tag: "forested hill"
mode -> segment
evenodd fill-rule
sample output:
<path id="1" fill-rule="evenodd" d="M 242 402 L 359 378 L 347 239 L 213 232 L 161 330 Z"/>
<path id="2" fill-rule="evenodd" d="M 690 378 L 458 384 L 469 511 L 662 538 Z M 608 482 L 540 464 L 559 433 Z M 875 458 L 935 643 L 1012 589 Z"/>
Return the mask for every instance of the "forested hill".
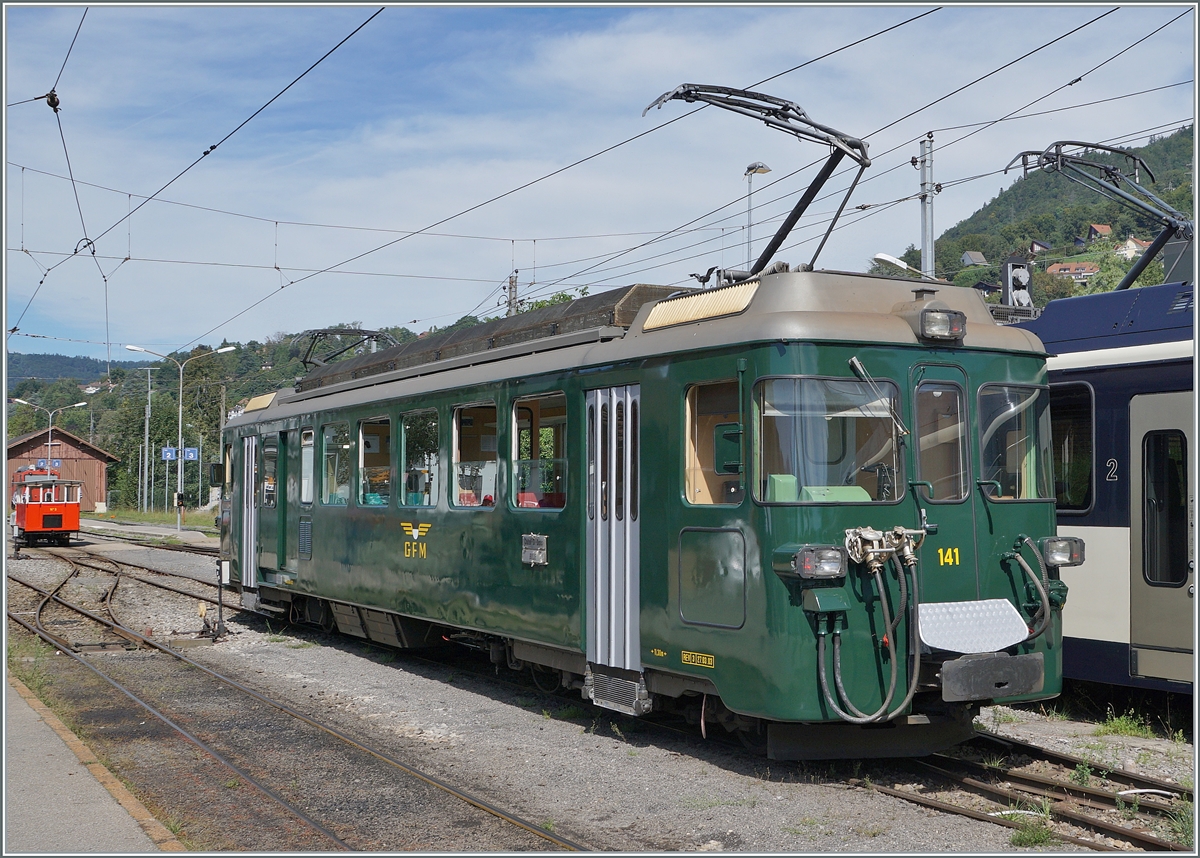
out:
<path id="1" fill-rule="evenodd" d="M 103 378 L 107 375 L 108 365 L 106 361 L 87 357 L 70 357 L 58 354 L 27 354 L 8 352 L 7 357 L 7 368 L 6 372 L 10 385 L 23 379 L 43 379 L 50 380 L 62 378 L 76 379 L 82 382 L 93 381 Z M 141 365 L 146 365 L 150 361 L 115 361 L 111 364 L 114 369 L 128 369 Z"/>
<path id="2" fill-rule="evenodd" d="M 1049 256 L 1071 256 L 1075 237 L 1087 238 L 1089 224 L 1110 224 L 1114 241 L 1122 241 L 1131 235 L 1144 241 L 1154 238 L 1163 228 L 1152 218 L 1105 198 L 1096 191 L 1061 176 L 1038 170 L 1012 184 L 970 217 L 944 232 L 935 242 L 938 273 L 952 280 L 961 268 L 961 255 L 966 251 L 981 251 L 989 262 L 998 262 L 1012 254 L 1026 252 L 1034 239 L 1052 246 Z M 1154 183 L 1144 174 L 1140 176 L 1141 185 L 1181 212 L 1193 212 L 1193 125 L 1153 140 L 1145 146 L 1128 150 L 1141 157 L 1154 173 Z M 1127 176 L 1132 172 L 1127 162 L 1120 156 L 1096 153 L 1094 160 L 1118 166 Z"/>

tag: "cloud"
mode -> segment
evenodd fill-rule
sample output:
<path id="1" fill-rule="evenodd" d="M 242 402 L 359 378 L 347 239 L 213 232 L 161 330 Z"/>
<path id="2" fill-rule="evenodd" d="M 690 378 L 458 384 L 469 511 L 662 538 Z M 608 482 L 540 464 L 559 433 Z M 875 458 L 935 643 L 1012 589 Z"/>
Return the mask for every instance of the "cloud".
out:
<path id="1" fill-rule="evenodd" d="M 108 317 L 113 342 L 177 348 L 269 295 L 264 302 L 206 337 L 244 341 L 358 318 L 367 326 L 445 324 L 484 301 L 515 267 L 539 283 L 684 282 L 691 271 L 744 262 L 746 163 L 761 159 L 773 169 L 754 181 L 754 244 L 759 249 L 815 170 L 788 175 L 823 156 L 823 149 L 714 108 L 680 119 L 694 106 L 675 101 L 643 117 L 640 111 L 660 93 L 686 81 L 748 86 L 932 7 L 700 7 L 617 8 L 391 7 L 163 194 L 164 198 L 261 217 L 261 221 L 153 202 L 96 243 L 108 281 Z M 90 238 L 117 222 L 139 195 L 156 190 L 242 121 L 371 14 L 363 7 L 97 7 L 90 10 L 60 83 L 63 129 L 76 178 L 118 190 L 78 189 Z M 1065 137 L 1100 140 L 1192 116 L 1193 88 L 998 125 L 958 143 L 950 126 L 996 118 L 1074 79 L 1177 14 L 1182 6 L 1122 9 L 1061 42 L 869 139 L 874 164 L 850 204 L 882 204 L 916 193 L 915 138 L 935 128 L 935 178 L 945 182 L 1001 169 L 1016 152 Z M 815 120 L 863 136 L 1102 13 L 1103 9 L 1065 5 L 1021 11 L 1008 6 L 951 7 L 764 84 L 762 90 L 799 102 Z M 6 111 L 6 313 L 12 326 L 45 268 L 60 261 L 84 236 L 70 183 L 13 166 L 67 173 L 57 123 L 44 102 Z M 1188 79 L 1194 75 L 1191 15 L 1033 109 L 1044 110 Z M 39 95 L 52 83 L 80 16 L 79 8 L 13 7 L 6 12 L 7 101 Z M 23 332 L 104 341 L 104 280 L 86 254 L 53 270 L 21 323 Z M 898 253 L 919 238 L 919 205 L 910 202 L 851 214 L 823 251 L 820 265 L 860 270 L 875 251 Z M 306 274 L 379 247 L 399 236 L 374 230 L 418 230 L 678 117 L 662 129 L 440 226 L 397 243 L 345 266 L 356 273 Z M 968 216 L 1014 179 L 1010 174 L 947 187 L 934 204 L 938 232 Z M 695 220 L 703 230 L 638 249 L 571 280 L 603 257 Z M 807 217 L 786 260 L 807 262 L 821 228 Z M 47 341 L 13 338 L 10 349 L 42 351 Z M 833 197 L 813 204 L 814 217 L 837 206 Z M 288 221 L 360 227 L 354 230 L 293 225 Z M 80 350 L 103 357 L 104 345 Z"/>

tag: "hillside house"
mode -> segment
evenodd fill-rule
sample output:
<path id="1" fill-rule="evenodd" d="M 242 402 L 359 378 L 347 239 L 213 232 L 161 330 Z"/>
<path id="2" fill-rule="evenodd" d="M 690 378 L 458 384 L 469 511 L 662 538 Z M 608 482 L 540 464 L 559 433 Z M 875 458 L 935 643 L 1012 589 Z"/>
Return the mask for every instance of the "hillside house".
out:
<path id="1" fill-rule="evenodd" d="M 1110 225 L 1104 224 L 1091 224 L 1088 231 L 1087 240 L 1090 242 L 1100 239 L 1107 239 L 1111 238 L 1112 229 Z"/>
<path id="2" fill-rule="evenodd" d="M 1054 276 L 1068 277 L 1077 283 L 1086 283 L 1100 270 L 1098 265 L 1090 262 L 1060 262 L 1048 266 L 1047 273 Z"/>
<path id="3" fill-rule="evenodd" d="M 1143 241 L 1130 236 L 1125 242 L 1117 246 L 1114 252 L 1119 256 L 1128 261 L 1133 259 L 1142 255 L 1152 242 L 1150 241 Z"/>
<path id="4" fill-rule="evenodd" d="M 967 251 L 962 254 L 961 263 L 964 267 L 977 266 L 986 266 L 988 263 L 982 252 L 976 251 Z"/>
<path id="5" fill-rule="evenodd" d="M 11 483 L 12 476 L 18 468 L 45 463 L 57 470 L 62 478 L 82 481 L 81 511 L 107 512 L 107 465 L 120 461 L 117 457 L 62 428 L 55 427 L 51 436 L 47 428 L 14 438 L 7 445 L 7 484 Z"/>
<path id="6" fill-rule="evenodd" d="M 1035 239 L 1031 241 L 1028 252 L 1032 257 L 1042 253 L 1048 252 L 1052 249 L 1050 245 L 1044 242 Z"/>

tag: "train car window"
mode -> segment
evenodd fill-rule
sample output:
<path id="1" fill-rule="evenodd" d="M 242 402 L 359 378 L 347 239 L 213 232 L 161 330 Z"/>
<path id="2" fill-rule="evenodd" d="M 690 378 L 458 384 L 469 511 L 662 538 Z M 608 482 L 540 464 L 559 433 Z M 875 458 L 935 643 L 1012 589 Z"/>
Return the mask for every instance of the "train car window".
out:
<path id="1" fill-rule="evenodd" d="M 261 506 L 265 508 L 274 508 L 276 504 L 278 443 L 275 438 L 264 440 L 263 453 L 263 466 L 260 474 L 261 496 Z"/>
<path id="2" fill-rule="evenodd" d="M 1050 489 L 1051 463 L 1050 449 L 1051 435 L 1048 391 L 1044 388 L 1021 387 L 1004 385 L 985 385 L 979 391 L 979 416 L 981 463 L 980 479 L 1000 485 L 997 492 L 994 485 L 985 489 L 993 500 L 1050 499 L 1054 497 Z"/>
<path id="3" fill-rule="evenodd" d="M 304 504 L 312 504 L 314 495 L 314 444 L 315 432 L 311 429 L 303 429 L 301 433 L 301 473 L 300 502 Z"/>
<path id="4" fill-rule="evenodd" d="M 1094 409 L 1092 388 L 1087 384 L 1072 383 L 1052 386 L 1050 391 L 1051 433 L 1053 443 L 1054 487 L 1058 511 L 1087 512 L 1092 506 L 1094 479 Z"/>
<path id="5" fill-rule="evenodd" d="M 562 394 L 527 398 L 516 401 L 513 408 L 513 427 L 512 484 L 515 496 L 510 499 L 515 506 L 522 508 L 562 509 L 566 506 L 567 430 L 566 396 Z"/>
<path id="6" fill-rule="evenodd" d="M 918 460 L 918 479 L 933 484 L 932 496 L 924 499 L 936 502 L 964 500 L 969 494 L 968 473 L 966 457 L 966 411 L 963 392 L 957 385 L 944 382 L 925 382 L 918 385 L 916 393 Z M 930 494 L 924 486 L 918 488 L 924 496 Z"/>
<path id="7" fill-rule="evenodd" d="M 808 378 L 784 378 L 761 381 L 755 386 L 754 419 L 757 429 L 755 499 L 768 503 L 825 503 L 892 502 L 902 494 L 903 483 L 896 424 L 892 415 L 898 408 L 898 393 L 894 383 Z"/>
<path id="8" fill-rule="evenodd" d="M 391 498 L 392 466 L 390 420 L 384 417 L 361 421 L 359 425 L 359 460 L 358 464 L 359 484 L 357 504 L 367 506 L 388 506 Z"/>
<path id="9" fill-rule="evenodd" d="M 232 453 L 232 445 L 226 444 L 224 447 L 223 466 L 222 497 L 230 497 L 230 490 L 232 479 L 233 458 Z"/>
<path id="10" fill-rule="evenodd" d="M 454 505 L 461 507 L 494 507 L 497 481 L 497 409 L 493 403 L 456 407 L 454 414 L 454 433 L 453 464 L 455 484 L 450 494 Z"/>
<path id="11" fill-rule="evenodd" d="M 588 520 L 595 520 L 596 469 L 596 452 L 594 443 L 595 433 L 595 406 L 589 405 L 587 412 L 587 478 L 588 482 L 587 493 Z"/>
<path id="12" fill-rule="evenodd" d="M 636 521 L 638 517 L 639 506 L 639 403 L 636 399 L 631 403 L 630 414 L 630 474 L 629 501 L 630 519 Z"/>
<path id="13" fill-rule="evenodd" d="M 737 475 L 741 467 L 740 418 L 737 380 L 691 385 L 686 395 L 687 441 L 685 455 L 685 489 L 687 502 L 695 505 L 734 504 L 741 502 L 740 483 Z"/>
<path id="14" fill-rule="evenodd" d="M 1148 432 L 1143 439 L 1143 516 L 1143 574 L 1148 583 L 1156 585 L 1179 586 L 1187 581 L 1189 571 L 1188 506 L 1189 495 L 1186 454 L 1186 438 L 1181 431 Z"/>
<path id="15" fill-rule="evenodd" d="M 347 505 L 350 494 L 351 468 L 351 450 L 349 424 L 344 422 L 325 425 L 322 430 L 322 449 L 323 463 L 321 483 L 321 503 L 327 505 Z"/>
<path id="16" fill-rule="evenodd" d="M 438 416 L 435 411 L 407 414 L 402 418 L 404 459 L 402 465 L 405 475 L 405 484 L 402 502 L 408 506 L 431 507 L 437 504 L 441 481 L 439 451 Z"/>

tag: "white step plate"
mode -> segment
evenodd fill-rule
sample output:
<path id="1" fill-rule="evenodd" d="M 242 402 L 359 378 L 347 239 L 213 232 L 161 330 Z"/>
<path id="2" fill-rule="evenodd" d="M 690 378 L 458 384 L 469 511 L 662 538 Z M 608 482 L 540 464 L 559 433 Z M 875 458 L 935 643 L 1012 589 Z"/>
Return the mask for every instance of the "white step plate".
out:
<path id="1" fill-rule="evenodd" d="M 1025 620 L 1011 603 L 1003 598 L 977 601 L 925 603 L 919 604 L 919 631 L 921 640 L 932 649 L 968 654 L 1000 651 L 1023 640 L 1030 634 Z"/>

